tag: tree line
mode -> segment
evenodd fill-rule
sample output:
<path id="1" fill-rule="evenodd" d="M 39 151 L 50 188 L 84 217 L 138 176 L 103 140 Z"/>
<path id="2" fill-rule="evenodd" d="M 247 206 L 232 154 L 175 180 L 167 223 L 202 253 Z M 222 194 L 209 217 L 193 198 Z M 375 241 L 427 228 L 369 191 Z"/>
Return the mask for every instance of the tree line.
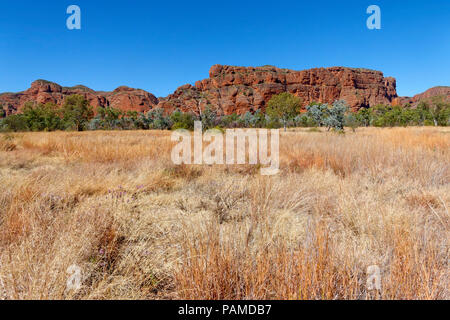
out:
<path id="1" fill-rule="evenodd" d="M 8 116 L 0 105 L 0 131 L 55 131 L 59 130 L 76 131 L 99 130 L 146 130 L 153 129 L 157 130 L 194 129 L 194 121 L 201 121 L 205 129 L 216 128 L 282 128 L 286 129 L 290 127 L 321 127 L 336 131 L 343 131 L 345 127 L 356 128 L 362 126 L 391 127 L 398 126 L 450 126 L 450 104 L 442 97 L 436 97 L 430 102 L 422 102 L 415 108 L 408 105 L 400 106 L 379 105 L 369 108 L 363 108 L 356 112 L 351 112 L 345 101 L 336 101 L 332 104 L 312 103 L 306 107 L 306 111 L 301 109 L 301 99 L 289 93 L 282 93 L 272 97 L 268 104 L 265 112 L 258 110 L 240 115 L 235 114 L 227 115 L 220 115 L 209 105 L 198 114 L 176 110 L 169 115 L 165 114 L 164 110 L 156 108 L 146 113 L 139 113 L 135 111 L 126 112 L 110 107 L 98 107 L 96 114 L 83 95 L 74 95 L 67 97 L 62 107 L 51 103 L 41 104 L 30 102 L 25 104 L 22 113 Z"/>

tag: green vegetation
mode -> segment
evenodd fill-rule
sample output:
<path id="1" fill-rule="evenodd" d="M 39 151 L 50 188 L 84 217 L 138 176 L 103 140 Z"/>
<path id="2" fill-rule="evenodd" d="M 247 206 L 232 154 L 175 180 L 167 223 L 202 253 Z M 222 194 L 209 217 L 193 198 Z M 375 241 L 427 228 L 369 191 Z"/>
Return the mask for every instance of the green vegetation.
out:
<path id="1" fill-rule="evenodd" d="M 266 112 L 259 110 L 242 114 L 220 115 L 210 104 L 203 110 L 198 106 L 195 113 L 176 110 L 169 115 L 165 114 L 163 109 L 156 108 L 146 113 L 139 113 L 135 111 L 126 112 L 110 107 L 98 107 L 95 116 L 92 108 L 84 97 L 79 95 L 68 96 L 62 108 L 50 103 L 44 104 L 26 103 L 21 114 L 6 116 L 6 111 L 0 105 L 0 131 L 45 131 L 68 130 L 78 131 L 91 130 L 171 130 L 182 129 L 193 130 L 195 121 L 201 121 L 204 129 L 219 128 L 277 128 L 300 127 L 322 127 L 339 132 L 343 132 L 345 127 L 349 127 L 354 131 L 361 126 L 389 127 L 402 126 L 450 126 L 450 104 L 441 97 L 437 97 L 428 102 L 421 102 L 415 109 L 408 105 L 402 106 L 392 106 L 380 105 L 370 108 L 363 108 L 356 113 L 351 112 L 344 101 L 336 101 L 332 105 L 316 103 L 312 103 L 306 107 L 306 112 L 300 112 L 301 100 L 286 92 L 273 97 L 269 102 Z"/>
<path id="2" fill-rule="evenodd" d="M 394 106 L 378 105 L 372 108 L 362 109 L 356 114 L 356 118 L 361 126 L 389 127 L 402 126 L 446 126 L 450 125 L 450 103 L 445 102 L 442 97 L 435 97 L 430 104 L 430 102 L 421 102 L 415 109 L 408 105 L 402 106 Z"/>
<path id="3" fill-rule="evenodd" d="M 93 109 L 88 102 L 83 96 L 79 95 L 72 95 L 67 98 L 62 109 L 63 120 L 65 124 L 65 126 L 73 130 L 82 131 L 86 129 L 89 121 L 93 116 Z"/>
<path id="4" fill-rule="evenodd" d="M 273 96 L 268 103 L 268 106 L 266 111 L 267 115 L 273 119 L 280 120 L 283 124 L 285 132 L 290 119 L 294 118 L 300 111 L 301 103 L 301 99 L 289 93 L 286 92 Z"/>
<path id="5" fill-rule="evenodd" d="M 32 131 L 53 131 L 61 129 L 63 126 L 60 110 L 53 104 L 48 103 L 44 105 L 44 104 L 33 105 L 33 103 L 27 103 L 24 108 L 22 116 L 23 116 L 27 128 Z"/>
<path id="6" fill-rule="evenodd" d="M 170 117 L 170 118 L 173 123 L 172 128 L 173 130 L 182 129 L 193 130 L 194 128 L 194 117 L 193 115 L 188 113 L 184 113 L 178 110 L 176 110 Z"/>

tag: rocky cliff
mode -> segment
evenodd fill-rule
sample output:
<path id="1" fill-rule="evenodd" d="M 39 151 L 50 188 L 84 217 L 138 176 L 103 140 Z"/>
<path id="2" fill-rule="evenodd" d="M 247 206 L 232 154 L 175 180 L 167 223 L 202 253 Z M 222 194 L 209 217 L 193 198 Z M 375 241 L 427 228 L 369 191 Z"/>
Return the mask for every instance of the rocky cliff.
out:
<path id="1" fill-rule="evenodd" d="M 40 103 L 53 103 L 62 106 L 66 97 L 74 94 L 78 94 L 84 96 L 94 108 L 101 106 L 104 107 L 109 106 L 120 109 L 124 111 L 132 111 L 145 112 L 156 106 L 159 101 L 154 95 L 143 90 L 124 87 L 120 87 L 111 92 L 97 92 L 84 86 L 67 87 L 63 87 L 55 83 L 43 80 L 36 80 L 28 90 L 18 93 L 5 93 L 0 95 L 0 103 L 8 114 L 13 114 L 21 111 L 26 102 L 33 101 Z"/>
<path id="2" fill-rule="evenodd" d="M 328 103 L 341 99 L 345 100 L 353 110 L 378 104 L 390 104 L 397 96 L 395 78 L 385 78 L 382 72 L 364 69 L 358 69 L 339 67 L 313 69 L 301 71 L 295 71 L 287 69 L 280 69 L 272 66 L 256 67 L 240 67 L 216 65 L 210 69 L 210 78 L 196 82 L 195 86 L 185 85 L 179 88 L 172 94 L 161 100 L 159 106 L 167 110 L 180 109 L 184 111 L 192 110 L 197 111 L 208 104 L 225 114 L 237 113 L 242 114 L 249 110 L 254 111 L 258 109 L 264 109 L 267 103 L 273 95 L 283 92 L 289 92 L 301 98 L 304 106 L 314 101 Z"/>

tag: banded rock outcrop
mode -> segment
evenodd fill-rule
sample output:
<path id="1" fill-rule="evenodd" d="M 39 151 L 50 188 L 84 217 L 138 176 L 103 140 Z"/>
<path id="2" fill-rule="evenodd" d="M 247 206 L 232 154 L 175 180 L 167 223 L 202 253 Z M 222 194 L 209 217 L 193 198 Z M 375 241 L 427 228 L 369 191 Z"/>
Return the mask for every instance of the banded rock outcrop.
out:
<path id="1" fill-rule="evenodd" d="M 223 114 L 242 113 L 259 109 L 264 109 L 272 96 L 283 92 L 289 92 L 301 98 L 304 106 L 312 102 L 332 103 L 336 100 L 345 100 L 350 106 L 354 110 L 379 104 L 390 104 L 397 96 L 395 79 L 390 77 L 385 78 L 382 72 L 364 69 L 358 69 L 339 67 L 321 68 L 299 71 L 277 68 L 272 66 L 256 67 L 240 67 L 216 65 L 210 69 L 210 78 L 196 82 L 194 86 L 188 84 L 179 88 L 172 94 L 161 100 L 159 106 L 169 111 L 177 109 L 195 112 L 209 104 Z"/>
<path id="2" fill-rule="evenodd" d="M 66 97 L 75 94 L 81 95 L 86 98 L 94 109 L 100 106 L 103 107 L 109 106 L 120 109 L 124 111 L 132 111 L 145 112 L 150 110 L 156 106 L 159 101 L 154 95 L 143 90 L 124 87 L 120 87 L 111 92 L 97 92 L 87 87 L 81 85 L 72 87 L 63 87 L 55 83 L 43 80 L 36 80 L 27 91 L 16 93 L 5 93 L 0 95 L 0 103 L 8 115 L 16 113 L 21 111 L 26 103 L 30 101 L 40 103 L 53 103 L 59 106 L 63 105 Z"/>

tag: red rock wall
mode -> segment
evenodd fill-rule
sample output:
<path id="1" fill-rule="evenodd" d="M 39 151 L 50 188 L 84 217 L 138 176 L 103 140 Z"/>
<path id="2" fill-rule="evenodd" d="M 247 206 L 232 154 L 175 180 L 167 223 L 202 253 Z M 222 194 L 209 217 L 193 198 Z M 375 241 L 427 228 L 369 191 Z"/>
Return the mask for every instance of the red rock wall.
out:
<path id="1" fill-rule="evenodd" d="M 210 78 L 196 82 L 195 86 L 187 85 L 181 87 L 160 102 L 159 106 L 168 110 L 180 109 L 185 111 L 198 109 L 199 105 L 203 107 L 209 104 L 226 114 L 236 113 L 241 114 L 251 110 L 264 109 L 267 103 L 273 95 L 283 92 L 289 92 L 301 98 L 304 105 L 314 102 L 332 103 L 336 100 L 345 99 L 353 110 L 378 104 L 390 104 L 397 95 L 395 78 L 385 78 L 382 72 L 363 69 L 355 69 L 339 67 L 314 69 L 302 71 L 295 71 L 268 66 L 264 67 L 239 67 L 216 65 L 210 69 Z"/>

